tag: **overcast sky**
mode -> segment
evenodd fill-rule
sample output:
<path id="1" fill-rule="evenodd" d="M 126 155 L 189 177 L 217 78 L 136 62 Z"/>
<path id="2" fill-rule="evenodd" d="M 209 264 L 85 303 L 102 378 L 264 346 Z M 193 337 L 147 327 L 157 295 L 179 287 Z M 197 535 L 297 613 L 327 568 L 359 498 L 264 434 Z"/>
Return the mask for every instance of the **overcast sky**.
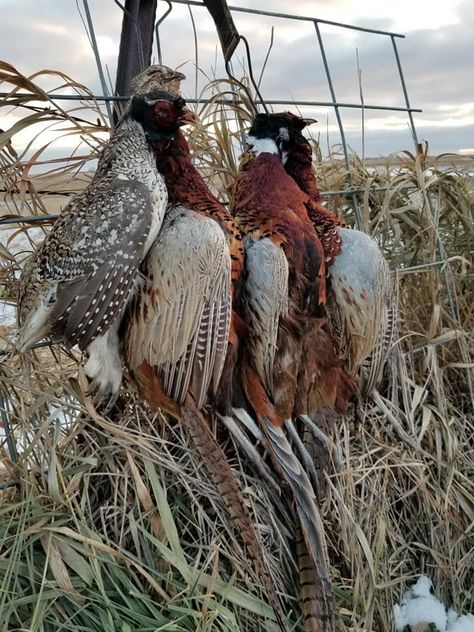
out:
<path id="1" fill-rule="evenodd" d="M 331 0 L 234 0 L 231 4 L 264 10 L 302 15 L 405 34 L 405 39 L 396 38 L 412 107 L 424 110 L 414 115 L 419 140 L 428 140 L 431 153 L 453 152 L 474 153 L 474 3 L 470 0 Z M 45 68 L 61 70 L 99 94 L 101 90 L 93 54 L 85 32 L 78 6 L 83 13 L 83 0 L 0 0 L 0 58 L 11 63 L 25 74 Z M 328 101 L 330 96 L 313 23 L 234 12 L 234 18 L 239 31 L 249 39 L 255 75 L 259 76 L 270 39 L 271 28 L 274 27 L 274 44 L 261 86 L 264 99 Z M 363 97 L 366 104 L 405 106 L 391 38 L 321 25 L 321 30 L 333 79 L 336 97 L 339 102 L 360 103 L 357 62 L 358 55 Z M 188 7 L 176 4 L 160 30 L 164 64 L 181 67 L 187 76 L 183 89 L 184 96 L 195 97 L 195 63 L 193 34 Z M 365 110 L 365 152 L 368 157 L 414 148 L 405 113 L 372 112 Z M 89 0 L 102 61 L 114 81 L 122 16 L 120 8 L 111 0 Z M 198 34 L 199 92 L 206 82 L 206 77 L 223 76 L 220 52 L 213 23 L 204 8 L 194 7 L 193 12 Z M 323 152 L 340 140 L 333 111 L 328 107 L 301 108 L 304 115 L 319 119 L 312 132 L 320 135 Z M 361 112 L 342 108 L 341 112 L 350 147 L 361 153 Z M 234 68 L 238 70 L 243 54 L 240 46 L 234 59 Z M 165 3 L 158 1 L 159 13 L 164 11 Z M 0 92 L 9 87 L 0 83 Z"/>

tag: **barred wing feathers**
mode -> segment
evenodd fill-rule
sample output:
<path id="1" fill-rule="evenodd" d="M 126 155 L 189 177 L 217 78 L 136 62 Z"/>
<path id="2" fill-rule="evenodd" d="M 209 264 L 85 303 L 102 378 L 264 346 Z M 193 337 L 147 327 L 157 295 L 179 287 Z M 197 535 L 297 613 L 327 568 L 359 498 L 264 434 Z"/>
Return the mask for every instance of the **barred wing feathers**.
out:
<path id="1" fill-rule="evenodd" d="M 131 306 L 127 320 L 126 357 L 130 368 L 140 382 L 140 368 L 144 361 L 154 369 L 167 396 L 182 404 L 190 386 L 199 409 L 204 402 L 209 386 L 217 387 L 225 359 L 231 314 L 231 262 L 227 240 L 221 228 L 213 219 L 181 206 L 176 206 L 168 211 L 160 233 L 149 253 L 144 265 L 144 273 L 148 280 Z"/>
<path id="2" fill-rule="evenodd" d="M 252 342 L 252 362 L 269 395 L 273 392 L 273 376 L 275 355 L 277 344 L 280 317 L 288 314 L 288 281 L 289 271 L 288 262 L 282 247 L 275 244 L 269 237 L 255 241 L 247 236 L 244 240 L 246 256 L 245 267 L 247 275 L 243 290 L 243 302 Z"/>
<path id="3" fill-rule="evenodd" d="M 97 336 L 105 332 L 127 303 L 143 258 L 144 244 L 151 225 L 151 205 L 150 194 L 144 184 L 134 180 L 116 178 L 90 188 L 81 196 L 72 202 L 67 212 L 62 215 L 43 244 L 38 254 L 38 278 L 49 283 L 51 290 L 51 299 L 54 303 L 51 318 L 52 330 L 56 339 L 63 340 L 72 346 L 77 343 L 82 350 Z"/>

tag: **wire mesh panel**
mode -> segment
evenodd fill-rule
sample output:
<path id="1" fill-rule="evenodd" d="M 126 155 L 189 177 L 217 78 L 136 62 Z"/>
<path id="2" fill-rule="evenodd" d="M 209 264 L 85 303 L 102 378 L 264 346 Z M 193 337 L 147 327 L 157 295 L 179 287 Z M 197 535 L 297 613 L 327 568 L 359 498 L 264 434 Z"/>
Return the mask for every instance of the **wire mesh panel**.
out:
<path id="1" fill-rule="evenodd" d="M 368 205 L 363 196 L 384 195 L 388 187 L 379 184 L 375 177 L 369 187 L 357 185 L 354 179 L 354 163 L 350 155 L 354 147 L 370 154 L 370 147 L 364 146 L 364 134 L 370 135 L 370 123 L 390 114 L 404 120 L 408 140 L 415 148 L 413 159 L 422 162 L 413 113 L 422 111 L 411 106 L 397 44 L 404 35 L 309 17 L 231 6 L 230 10 L 239 33 L 248 39 L 250 56 L 241 44 L 232 50 L 230 69 L 235 77 L 252 74 L 260 93 L 254 100 L 258 108 L 265 104 L 274 110 L 294 109 L 306 116 L 316 116 L 322 129 L 332 136 L 336 133 L 347 175 L 344 188 L 323 190 L 322 194 L 328 200 L 336 196 L 348 200 L 353 210 L 356 225 L 365 228 L 368 223 L 362 216 L 361 206 Z M 165 7 L 158 3 L 159 18 L 154 29 L 154 43 L 158 59 L 169 65 L 175 65 L 185 57 L 190 58 L 187 68 L 188 84 L 185 95 L 188 102 L 201 105 L 211 100 L 202 92 L 208 81 L 226 75 L 225 61 L 218 49 L 214 25 L 203 4 L 192 0 L 173 0 Z M 426 261 L 410 263 L 406 259 L 395 273 L 401 275 L 441 268 L 449 312 L 454 324 L 459 322 L 454 285 L 448 256 L 443 241 L 446 236 L 435 227 L 435 256 Z M 105 93 L 97 95 L 51 93 L 48 98 L 61 104 L 66 101 L 97 102 L 125 101 L 127 96 L 113 96 Z M 433 219 L 437 217 L 436 204 L 428 188 L 420 191 L 429 176 L 421 174 L 417 181 L 400 183 L 400 187 L 423 196 L 423 208 L 428 209 Z M 392 55 L 392 64 L 381 72 L 370 56 L 370 42 L 381 37 Z M 29 225 L 50 223 L 58 216 L 54 213 L 44 214 L 44 209 L 38 216 L 0 217 L 0 226 Z M 345 80 L 339 52 L 346 36 L 352 39 L 354 73 L 351 81 Z M 86 9 L 87 23 L 98 67 L 102 66 L 94 31 L 93 19 Z M 391 245 L 396 245 L 396 235 L 390 235 Z M 235 94 L 227 102 L 236 105 Z M 140 35 L 138 18 L 133 16 L 137 28 Z M 2 414 L 6 415 L 6 407 L 1 404 Z M 180 37 L 176 37 L 178 20 Z M 362 68 L 362 79 L 357 67 Z M 103 133 L 105 127 L 97 126 Z"/>

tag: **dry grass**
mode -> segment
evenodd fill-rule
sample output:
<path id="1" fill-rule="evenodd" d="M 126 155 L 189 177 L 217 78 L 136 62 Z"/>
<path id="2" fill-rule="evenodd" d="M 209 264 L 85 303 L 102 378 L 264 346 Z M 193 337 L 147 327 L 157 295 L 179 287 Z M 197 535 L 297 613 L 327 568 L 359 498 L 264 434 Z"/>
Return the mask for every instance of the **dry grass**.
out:
<path id="1" fill-rule="evenodd" d="M 37 350 L 26 360 L 10 359 L 1 366 L 0 387 L 18 448 L 18 461 L 13 463 L 4 444 L 2 480 L 21 480 L 21 486 L 0 491 L 0 621 L 3 630 L 210 630 L 273 630 L 266 599 L 218 495 L 206 475 L 184 429 L 150 412 L 124 391 L 120 418 L 99 418 L 86 399 L 76 356 L 56 348 Z M 474 611 L 473 574 L 474 485 L 472 381 L 473 272 L 470 264 L 474 242 L 472 180 L 454 160 L 402 152 L 378 165 L 352 157 L 354 184 L 362 189 L 358 197 L 365 230 L 377 237 L 395 271 L 401 307 L 399 333 L 379 402 L 368 403 L 358 424 L 348 417 L 332 431 L 340 465 L 328 468 L 329 495 L 323 509 L 339 610 L 345 631 L 391 631 L 391 606 L 421 572 L 432 576 L 438 597 L 461 611 Z M 5 214 L 40 215 L 52 211 L 50 199 L 60 200 L 61 206 L 100 147 L 104 125 L 83 122 L 101 115 L 99 110 L 59 110 L 40 88 L 42 74 L 30 79 L 0 63 L 0 78 L 13 94 L 0 105 L 3 112 L 12 107 L 25 118 L 14 128 L 0 133 L 0 163 Z M 231 440 L 216 428 L 253 511 L 288 612 L 289 629 L 300 630 L 290 509 L 241 460 Z M 198 110 L 205 124 L 189 138 L 200 168 L 223 199 L 235 174 L 241 129 L 250 119 L 248 104 L 222 107 L 215 102 L 225 92 L 239 92 L 229 82 L 213 82 L 204 96 L 213 95 L 214 101 Z M 48 141 L 36 126 L 40 119 L 54 123 L 56 136 L 66 134 L 81 141 L 79 158 L 44 164 Z M 1 249 L 3 297 L 15 301 L 15 278 L 22 255 L 14 245 L 27 229 L 23 228 Z M 322 190 L 344 190 L 349 183 L 341 156 L 336 152 L 315 165 Z M 16 151 L 16 134 L 22 129 L 37 135 L 33 159 Z M 328 198 L 329 207 L 352 223 L 352 211 L 345 195 Z M 15 94 L 15 87 L 33 90 L 46 109 L 31 113 L 32 102 Z M 447 260 L 445 267 L 403 272 L 408 267 L 441 260 Z M 87 96 L 87 89 L 56 73 L 59 84 L 72 85 Z M 31 175 L 34 162 L 45 171 L 39 180 Z M 11 332 L 3 328 L 4 346 Z"/>

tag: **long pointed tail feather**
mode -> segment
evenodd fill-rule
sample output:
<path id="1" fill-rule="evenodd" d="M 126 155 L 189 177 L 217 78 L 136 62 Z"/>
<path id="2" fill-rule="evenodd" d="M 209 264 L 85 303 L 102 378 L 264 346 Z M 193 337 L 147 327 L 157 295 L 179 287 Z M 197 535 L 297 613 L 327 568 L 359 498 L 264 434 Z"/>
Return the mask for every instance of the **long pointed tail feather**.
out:
<path id="1" fill-rule="evenodd" d="M 269 600 L 281 629 L 287 630 L 284 613 L 278 600 L 275 586 L 266 563 L 264 550 L 249 511 L 244 501 L 240 485 L 230 465 L 224 452 L 215 439 L 207 422 L 202 413 L 198 409 L 192 397 L 188 395 L 182 409 L 187 428 L 217 488 L 236 527 L 241 534 L 248 552 L 266 589 Z"/>
<path id="2" fill-rule="evenodd" d="M 297 551 L 299 574 L 300 596 L 301 607 L 304 618 L 304 632 L 328 632 L 334 628 L 333 615 L 333 611 L 327 601 L 320 598 L 322 588 L 320 579 L 306 545 L 302 530 L 299 526 L 296 533 L 297 541 Z"/>
<path id="3" fill-rule="evenodd" d="M 232 436 L 240 448 L 261 476 L 276 493 L 280 493 L 280 487 L 275 477 L 270 468 L 263 459 L 261 455 L 242 430 L 233 418 L 218 414 L 217 416 Z"/>
<path id="4" fill-rule="evenodd" d="M 324 529 L 311 483 L 301 464 L 294 454 L 290 444 L 281 427 L 276 426 L 266 418 L 261 418 L 265 433 L 270 443 L 271 451 L 277 466 L 290 486 L 296 502 L 296 508 L 308 551 L 317 569 L 321 582 L 324 594 L 324 598 L 331 599 L 332 592 L 328 569 L 327 552 L 324 535 Z"/>

